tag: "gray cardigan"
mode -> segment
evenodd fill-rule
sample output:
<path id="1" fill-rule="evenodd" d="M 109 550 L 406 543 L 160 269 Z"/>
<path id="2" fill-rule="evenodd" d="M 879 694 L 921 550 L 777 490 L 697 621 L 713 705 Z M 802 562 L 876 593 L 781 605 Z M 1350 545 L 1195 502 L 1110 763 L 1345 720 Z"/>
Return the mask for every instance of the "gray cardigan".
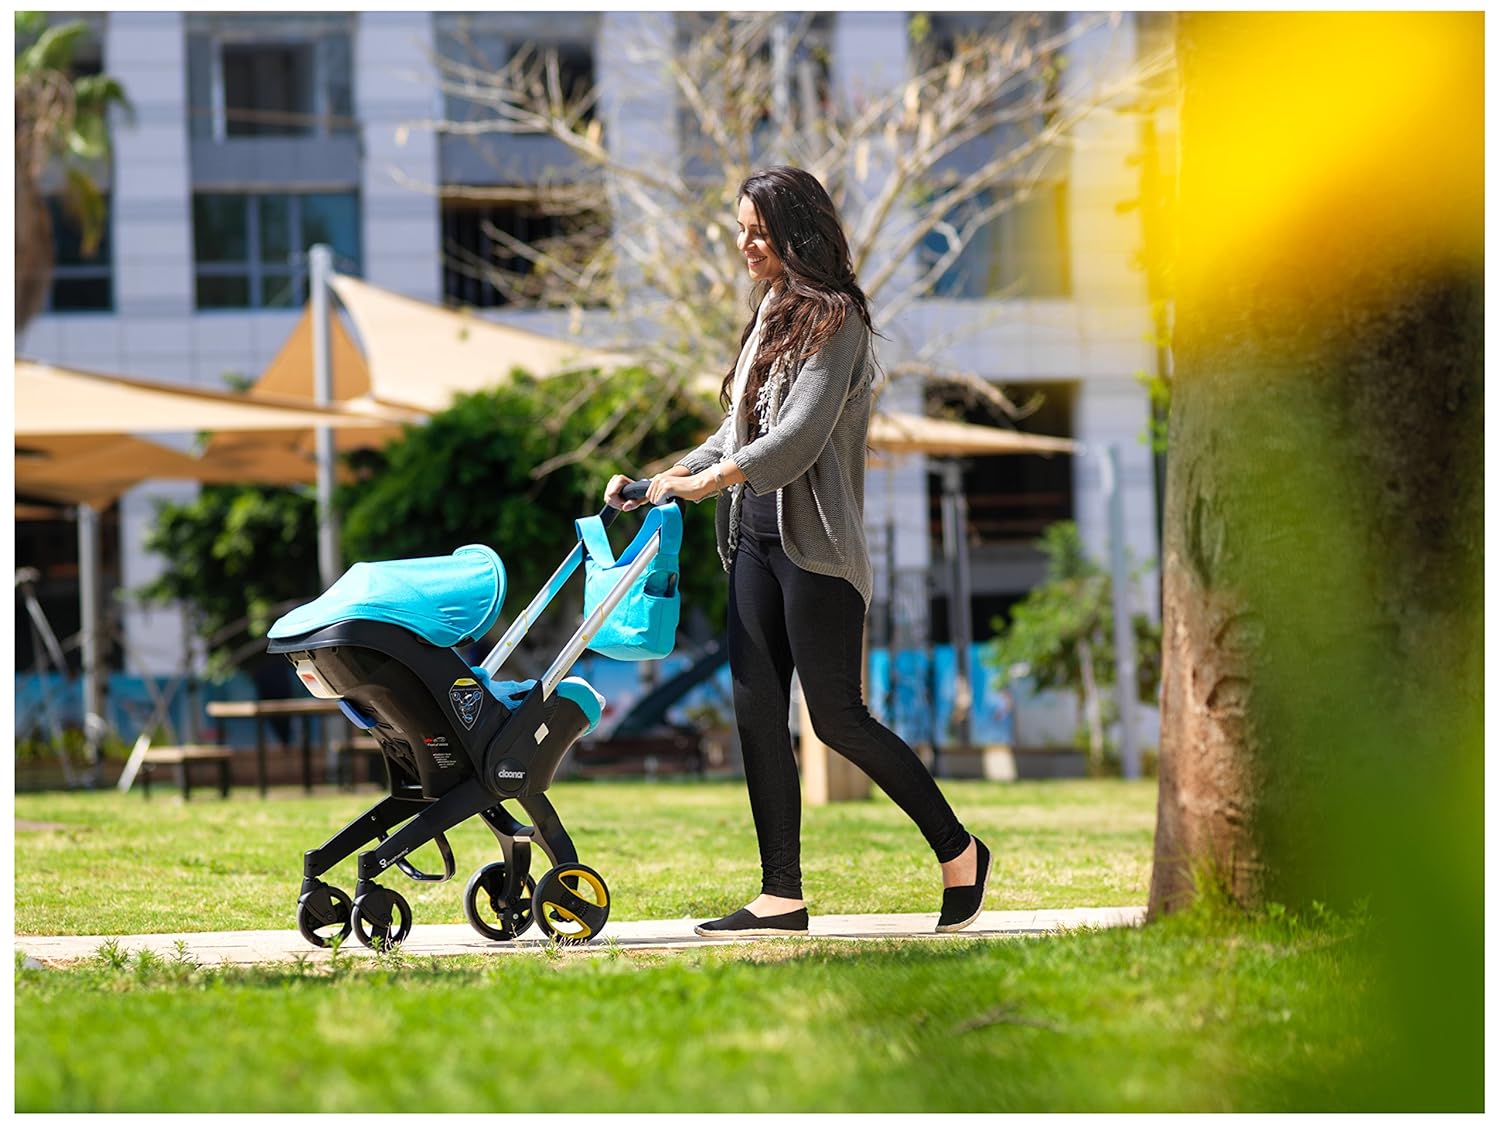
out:
<path id="1" fill-rule="evenodd" d="M 774 388 L 768 406 L 769 432 L 749 442 L 747 426 L 733 407 L 716 432 L 678 463 L 695 474 L 723 460 L 737 464 L 756 496 L 777 491 L 778 524 L 784 551 L 794 564 L 807 571 L 847 579 L 869 606 L 873 585 L 863 520 L 864 479 L 875 367 L 870 333 L 856 312 L 851 311 L 839 331 L 812 357 L 802 363 L 789 387 Z M 717 505 L 716 524 L 719 554 L 728 571 L 738 539 L 743 484 L 730 489 L 730 503 Z"/>

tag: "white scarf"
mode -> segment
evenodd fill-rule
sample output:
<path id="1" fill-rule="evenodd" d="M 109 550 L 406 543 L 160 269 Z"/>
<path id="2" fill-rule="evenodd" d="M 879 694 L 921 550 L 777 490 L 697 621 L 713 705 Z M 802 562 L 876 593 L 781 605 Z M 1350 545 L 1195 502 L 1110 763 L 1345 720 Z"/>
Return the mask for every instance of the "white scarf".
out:
<path id="1" fill-rule="evenodd" d="M 736 419 L 735 429 L 738 434 L 742 398 L 747 384 L 749 371 L 758 350 L 763 319 L 769 306 L 775 295 L 773 291 L 768 293 L 758 308 L 755 323 L 749 336 L 746 340 L 737 360 L 732 389 L 731 416 Z"/>

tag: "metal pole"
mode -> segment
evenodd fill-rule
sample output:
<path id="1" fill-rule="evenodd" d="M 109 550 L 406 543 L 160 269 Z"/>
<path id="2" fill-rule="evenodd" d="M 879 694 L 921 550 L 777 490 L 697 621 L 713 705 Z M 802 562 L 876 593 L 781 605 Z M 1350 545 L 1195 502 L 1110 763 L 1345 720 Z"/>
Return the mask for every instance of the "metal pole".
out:
<path id="1" fill-rule="evenodd" d="M 1135 779 L 1141 776 L 1140 755 L 1135 726 L 1136 666 L 1133 629 L 1130 611 L 1125 543 L 1125 525 L 1120 451 L 1117 444 L 1111 443 L 1101 453 L 1104 489 L 1108 506 L 1112 601 L 1114 630 L 1116 698 L 1120 725 L 1122 771 L 1125 778 Z"/>
<path id="2" fill-rule="evenodd" d="M 84 725 L 90 765 L 90 785 L 96 778 L 95 773 L 100 763 L 99 733 L 103 728 L 103 695 L 99 654 L 99 627 L 98 518 L 94 507 L 81 503 L 77 508 L 81 630 L 81 649 L 84 697 Z"/>
<path id="3" fill-rule="evenodd" d="M 482 662 L 483 669 L 493 676 L 528 632 L 530 627 L 561 590 L 583 560 L 584 548 L 580 541 L 572 550 L 522 613 L 516 617 L 502 638 Z"/>
<path id="4" fill-rule="evenodd" d="M 955 487 L 954 506 L 958 545 L 955 563 L 958 608 L 956 644 L 959 674 L 958 688 L 962 693 L 959 744 L 962 751 L 967 752 L 972 749 L 972 729 L 974 690 L 974 676 L 971 659 L 972 627 L 972 595 L 970 571 L 967 500 L 962 488 L 961 477 L 955 464 Z"/>
<path id="5" fill-rule="evenodd" d="M 327 407 L 333 401 L 329 289 L 333 272 L 332 251 L 327 245 L 319 244 L 309 249 L 309 281 L 312 318 L 314 384 L 316 404 Z M 338 519 L 332 503 L 335 475 L 333 436 L 330 427 L 321 426 L 316 429 L 317 493 L 320 580 L 325 589 L 334 583 L 342 570 L 340 555 Z"/>
<path id="6" fill-rule="evenodd" d="M 886 698 L 885 719 L 892 728 L 896 725 L 899 678 L 897 670 L 897 619 L 895 602 L 897 594 L 896 579 L 896 529 L 894 521 L 888 517 L 885 527 L 886 533 L 886 590 L 885 645 L 887 653 L 888 684 Z M 889 473 L 887 473 L 887 493 L 889 497 Z"/>
<path id="7" fill-rule="evenodd" d="M 955 668 L 953 719 L 958 750 L 965 751 L 970 748 L 970 717 L 972 698 L 968 652 L 970 602 L 966 528 L 967 522 L 966 505 L 963 500 L 961 468 L 956 461 L 948 461 L 942 464 L 943 494 L 943 528 L 944 548 L 950 563 L 949 616 L 950 641 L 954 648 Z"/>

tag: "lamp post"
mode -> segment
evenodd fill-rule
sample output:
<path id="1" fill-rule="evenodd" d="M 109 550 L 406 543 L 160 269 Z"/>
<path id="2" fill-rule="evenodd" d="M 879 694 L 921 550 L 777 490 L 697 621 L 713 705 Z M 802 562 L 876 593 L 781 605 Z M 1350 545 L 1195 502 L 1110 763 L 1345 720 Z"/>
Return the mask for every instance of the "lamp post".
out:
<path id="1" fill-rule="evenodd" d="M 319 244 L 309 249 L 309 280 L 312 317 L 313 362 L 315 401 L 319 407 L 328 407 L 333 401 L 329 289 L 333 272 L 332 253 L 330 246 Z M 333 434 L 329 427 L 319 426 L 316 431 L 318 546 L 320 581 L 325 589 L 333 584 L 341 570 L 338 519 L 332 503 L 335 475 Z"/>
<path id="2" fill-rule="evenodd" d="M 100 662 L 99 625 L 99 547 L 98 514 L 90 504 L 79 504 L 76 509 L 79 565 L 81 632 L 80 641 L 84 698 L 84 728 L 88 753 L 87 785 L 91 788 L 97 783 L 101 763 L 100 736 L 104 728 L 102 671 Z"/>
<path id="3" fill-rule="evenodd" d="M 1128 596 L 1128 579 L 1124 538 L 1125 532 L 1122 471 L 1118 444 L 1111 443 L 1099 450 L 1109 524 L 1111 583 L 1114 630 L 1115 686 L 1120 726 L 1120 750 L 1123 776 L 1131 780 L 1141 776 L 1140 752 L 1135 727 L 1136 664 L 1133 629 Z"/>

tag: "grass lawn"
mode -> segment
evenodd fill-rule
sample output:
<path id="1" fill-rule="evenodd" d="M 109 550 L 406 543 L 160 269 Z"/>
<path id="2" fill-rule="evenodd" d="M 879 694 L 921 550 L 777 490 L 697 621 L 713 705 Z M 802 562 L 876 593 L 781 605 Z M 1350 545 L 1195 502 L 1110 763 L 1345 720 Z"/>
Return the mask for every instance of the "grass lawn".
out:
<path id="1" fill-rule="evenodd" d="M 99 959 L 82 970 L 16 970 L 16 1110 L 20 1111 L 416 1112 L 1254 1110 L 1380 1107 L 1366 1067 L 1385 1051 L 1385 1022 L 1358 1017 L 1366 984 L 1355 939 L 1339 925 L 1303 929 L 1285 919 L 1225 927 L 1197 918 L 1175 918 L 1139 931 L 1103 931 L 1056 938 L 858 946 L 799 939 L 672 953 L 554 951 L 501 957 L 336 959 L 333 967 L 210 969 L 153 960 Z"/>
<path id="2" fill-rule="evenodd" d="M 369 787 L 364 792 L 305 798 L 290 789 L 264 801 L 244 790 L 225 802 L 208 792 L 188 803 L 162 789 L 148 801 L 137 794 L 19 794 L 16 818 L 58 826 L 16 832 L 15 926 L 20 934 L 109 934 L 293 927 L 304 850 L 320 845 L 379 796 Z M 585 862 L 599 871 L 610 885 L 613 919 L 712 917 L 742 905 L 759 890 L 758 852 L 743 783 L 560 783 L 549 791 Z M 1156 789 L 1155 782 L 1086 781 L 1000 784 L 944 781 L 942 786 L 965 824 L 991 844 L 995 864 L 988 904 L 994 910 L 1144 904 L 1148 888 Z M 935 861 L 912 823 L 879 792 L 871 800 L 804 810 L 803 883 L 813 912 L 936 912 L 941 898 Z M 492 835 L 475 817 L 450 834 L 459 874 L 447 884 L 417 884 L 393 873 L 385 879 L 411 902 L 416 923 L 462 923 L 462 888 L 472 870 L 500 857 Z M 355 883 L 352 857 L 324 878 L 349 892 Z M 423 870 L 442 870 L 436 848 L 428 844 L 411 858 Z M 536 850 L 532 874 L 545 871 L 546 859 Z"/>
<path id="3" fill-rule="evenodd" d="M 1378 1066 L 1392 1055 L 1392 1021 L 1375 1010 L 1363 923 L 1324 918 L 1313 925 L 1279 913 L 1253 920 L 1206 908 L 1141 929 L 971 942 L 850 944 L 799 939 L 673 952 L 547 949 L 537 953 L 418 960 L 402 953 L 256 968 L 207 968 L 104 948 L 82 967 L 14 970 L 17 1111 L 420 1112 L 1246 1110 L 1387 1108 Z M 16 922 L 18 933 L 124 933 L 291 926 L 302 853 L 373 802 L 371 794 L 192 801 L 109 794 L 18 796 L 17 819 L 55 825 L 16 833 Z M 757 885 L 756 844 L 739 785 L 559 784 L 552 793 L 585 858 L 611 881 L 615 918 L 706 916 L 741 904 Z M 1155 784 L 1078 782 L 1008 785 L 944 782 L 960 816 L 995 847 L 993 908 L 1141 904 L 1148 888 Z M 815 912 L 936 910 L 936 877 L 917 832 L 882 798 L 805 813 L 804 880 Z M 425 887 L 394 878 L 422 923 L 461 921 L 461 882 Z M 471 823 L 453 836 L 461 877 L 497 853 L 489 834 Z M 352 888 L 352 861 L 333 880 Z"/>

